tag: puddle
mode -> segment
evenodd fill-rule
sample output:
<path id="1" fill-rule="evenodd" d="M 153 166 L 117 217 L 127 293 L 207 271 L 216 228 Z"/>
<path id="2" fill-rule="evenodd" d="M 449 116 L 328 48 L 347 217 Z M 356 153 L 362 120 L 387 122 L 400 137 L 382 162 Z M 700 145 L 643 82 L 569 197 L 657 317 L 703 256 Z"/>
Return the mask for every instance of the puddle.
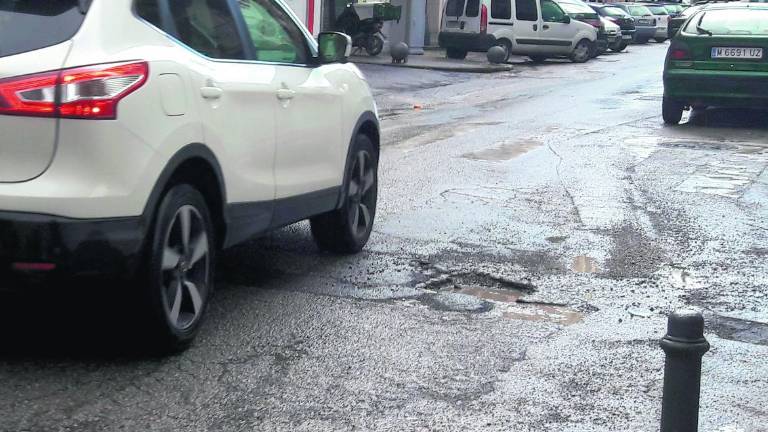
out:
<path id="1" fill-rule="evenodd" d="M 584 255 L 580 255 L 575 257 L 571 266 L 571 270 L 575 272 L 582 273 L 595 273 L 599 271 L 599 268 L 596 263 L 594 259 L 588 256 Z"/>
<path id="2" fill-rule="evenodd" d="M 692 273 L 686 269 L 682 268 L 671 268 L 669 276 L 669 280 L 672 286 L 683 289 L 693 289 L 701 287 L 701 283 L 700 283 L 698 278 L 694 277 Z"/>
<path id="3" fill-rule="evenodd" d="M 457 293 L 472 296 L 490 303 L 502 310 L 502 318 L 527 321 L 544 321 L 567 326 L 581 322 L 583 318 L 583 314 L 560 305 L 523 301 L 524 292 L 512 289 L 497 289 L 474 286 L 460 288 Z"/>
<path id="4" fill-rule="evenodd" d="M 536 288 L 525 280 L 516 280 L 482 271 L 465 271 L 448 269 L 426 261 L 416 260 L 412 264 L 424 279 L 416 285 L 416 289 L 424 289 L 431 291 L 417 298 L 420 303 L 437 310 L 467 313 L 471 314 L 499 310 L 503 318 L 518 320 L 547 322 L 563 325 L 571 325 L 582 321 L 583 314 L 569 308 L 563 304 L 526 300 L 525 296 L 532 294 Z"/>
<path id="5" fill-rule="evenodd" d="M 546 240 L 551 243 L 555 243 L 556 244 L 561 243 L 567 240 L 568 236 L 549 236 L 551 237 L 547 237 Z"/>
<path id="6" fill-rule="evenodd" d="M 469 295 L 485 300 L 506 303 L 516 303 L 523 295 L 523 293 L 517 290 L 509 289 L 495 289 L 472 286 L 470 287 L 465 287 L 461 288 L 456 292 Z"/>
<path id="7" fill-rule="evenodd" d="M 517 320 L 532 321 L 545 321 L 567 326 L 579 323 L 583 320 L 583 314 L 569 309 L 557 306 L 541 305 L 537 305 L 539 306 L 505 311 L 502 315 L 504 318 Z"/>
<path id="8" fill-rule="evenodd" d="M 725 339 L 741 342 L 768 346 L 768 324 L 752 321 L 713 314 L 707 319 L 707 328 L 716 333 L 718 337 Z"/>
<path id="9" fill-rule="evenodd" d="M 541 141 L 530 139 L 526 139 L 508 143 L 504 143 L 498 146 L 474 152 L 467 153 L 461 156 L 468 159 L 482 161 L 504 161 L 513 159 L 543 145 Z"/>

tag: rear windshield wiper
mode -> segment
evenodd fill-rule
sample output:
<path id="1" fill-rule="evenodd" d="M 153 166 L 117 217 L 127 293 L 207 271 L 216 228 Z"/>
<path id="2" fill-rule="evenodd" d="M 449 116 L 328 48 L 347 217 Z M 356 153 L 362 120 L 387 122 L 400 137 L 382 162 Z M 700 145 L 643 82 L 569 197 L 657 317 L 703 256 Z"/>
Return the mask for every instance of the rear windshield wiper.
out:
<path id="1" fill-rule="evenodd" d="M 710 31 L 700 26 L 706 13 L 702 13 L 702 15 L 698 22 L 696 26 L 696 29 L 699 34 L 706 34 L 709 36 L 713 36 L 714 34 Z"/>
<path id="2" fill-rule="evenodd" d="M 714 34 L 710 31 L 706 29 L 701 27 L 702 26 L 697 25 L 696 29 L 699 34 L 706 34 L 709 36 L 713 36 Z"/>

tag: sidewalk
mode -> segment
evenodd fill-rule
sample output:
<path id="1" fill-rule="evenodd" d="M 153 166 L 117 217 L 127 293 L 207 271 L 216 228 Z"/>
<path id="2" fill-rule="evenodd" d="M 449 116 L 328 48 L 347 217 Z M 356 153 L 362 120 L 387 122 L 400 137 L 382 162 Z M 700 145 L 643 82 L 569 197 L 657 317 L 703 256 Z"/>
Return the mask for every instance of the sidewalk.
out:
<path id="1" fill-rule="evenodd" d="M 398 67 L 425 69 L 454 72 L 487 73 L 509 71 L 513 70 L 512 64 L 490 64 L 487 60 L 485 53 L 469 53 L 466 59 L 462 60 L 450 59 L 446 58 L 445 50 L 425 50 L 424 55 L 410 55 L 407 60 L 407 63 L 392 63 L 392 59 L 388 52 L 383 52 L 377 56 L 373 57 L 367 55 L 363 52 L 349 58 L 353 63 L 382 65 Z"/>

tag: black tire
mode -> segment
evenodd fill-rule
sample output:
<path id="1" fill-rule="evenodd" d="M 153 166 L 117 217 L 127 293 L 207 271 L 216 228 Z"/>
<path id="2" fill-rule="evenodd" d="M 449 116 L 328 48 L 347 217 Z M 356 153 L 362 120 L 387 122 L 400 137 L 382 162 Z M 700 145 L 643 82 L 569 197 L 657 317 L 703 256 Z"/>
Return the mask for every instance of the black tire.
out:
<path id="1" fill-rule="evenodd" d="M 446 54 L 447 58 L 454 59 L 462 60 L 466 58 L 468 51 L 456 48 L 447 48 L 446 50 Z"/>
<path id="2" fill-rule="evenodd" d="M 543 63 L 546 61 L 547 57 L 539 55 L 530 55 L 529 58 L 535 63 Z"/>
<path id="3" fill-rule="evenodd" d="M 599 49 L 597 44 L 593 43 L 590 47 L 590 59 L 593 59 L 605 53 L 606 52 Z"/>
<path id="4" fill-rule="evenodd" d="M 142 327 L 153 348 L 165 353 L 177 352 L 186 349 L 193 341 L 198 332 L 214 287 L 214 277 L 216 244 L 211 216 L 203 195 L 190 185 L 182 184 L 173 187 L 165 194 L 156 212 L 151 239 L 146 252 L 142 278 L 143 292 L 143 307 L 148 311 L 146 315 L 142 314 Z"/>
<path id="5" fill-rule="evenodd" d="M 370 236 L 375 218 L 378 183 L 378 156 L 371 139 L 359 133 L 356 137 L 348 157 L 342 190 L 343 200 L 341 208 L 321 215 L 316 216 L 310 219 L 311 229 L 314 239 L 320 249 L 341 254 L 350 254 L 359 252 L 366 244 Z"/>
<path id="6" fill-rule="evenodd" d="M 667 38 L 660 37 L 662 38 L 654 38 L 654 42 L 655 41 L 658 43 L 663 43 L 667 41 Z"/>
<path id="7" fill-rule="evenodd" d="M 611 47 L 611 50 L 615 52 L 621 52 L 625 50 L 628 46 L 629 45 L 628 42 L 620 42 L 620 43 L 613 47 Z"/>
<path id="8" fill-rule="evenodd" d="M 664 123 L 670 125 L 676 125 L 680 123 L 685 106 L 679 102 L 669 98 L 665 96 L 663 99 L 662 114 Z"/>
<path id="9" fill-rule="evenodd" d="M 575 63 L 583 63 L 587 62 L 590 58 L 592 50 L 592 43 L 586 39 L 581 39 L 577 44 L 570 56 L 571 61 Z"/>
<path id="10" fill-rule="evenodd" d="M 505 50 L 505 56 L 502 63 L 506 63 L 508 62 L 511 55 L 512 47 L 512 45 L 510 41 L 506 39 L 502 39 L 498 41 L 497 45 L 501 47 Z"/>
<path id="11" fill-rule="evenodd" d="M 371 35 L 366 42 L 365 51 L 371 56 L 376 56 L 380 54 L 383 49 L 384 41 L 377 35 Z"/>

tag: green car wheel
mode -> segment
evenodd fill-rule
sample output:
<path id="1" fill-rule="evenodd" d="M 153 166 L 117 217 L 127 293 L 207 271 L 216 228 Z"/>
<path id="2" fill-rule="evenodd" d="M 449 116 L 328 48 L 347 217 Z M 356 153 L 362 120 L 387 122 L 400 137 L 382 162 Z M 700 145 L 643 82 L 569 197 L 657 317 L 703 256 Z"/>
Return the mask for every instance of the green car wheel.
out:
<path id="1" fill-rule="evenodd" d="M 676 125 L 680 123 L 684 109 L 684 104 L 664 96 L 662 106 L 662 116 L 665 124 L 672 125 Z"/>

